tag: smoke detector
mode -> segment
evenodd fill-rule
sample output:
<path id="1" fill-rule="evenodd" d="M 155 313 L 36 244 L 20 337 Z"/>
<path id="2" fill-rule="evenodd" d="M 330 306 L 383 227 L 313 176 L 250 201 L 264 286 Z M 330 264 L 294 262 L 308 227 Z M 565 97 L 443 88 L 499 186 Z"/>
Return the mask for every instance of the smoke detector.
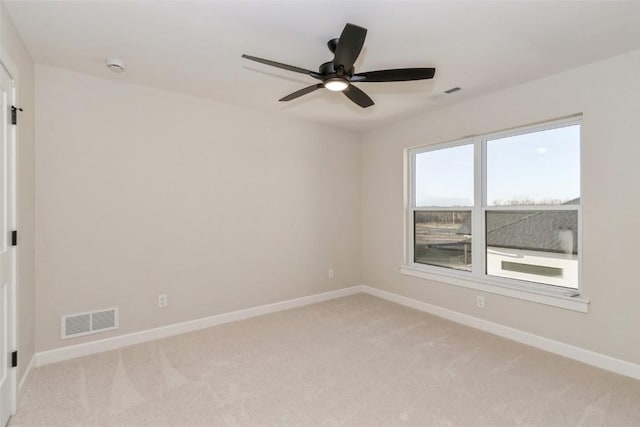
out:
<path id="1" fill-rule="evenodd" d="M 122 60 L 113 58 L 109 58 L 105 60 L 105 61 L 107 68 L 113 72 L 117 73 L 121 73 L 125 71 L 126 67 L 126 65 Z"/>

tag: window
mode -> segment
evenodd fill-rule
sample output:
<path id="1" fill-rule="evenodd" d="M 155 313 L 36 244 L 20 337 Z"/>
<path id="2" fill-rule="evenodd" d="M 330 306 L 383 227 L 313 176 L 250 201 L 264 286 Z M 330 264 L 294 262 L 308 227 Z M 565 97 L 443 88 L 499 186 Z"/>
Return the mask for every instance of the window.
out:
<path id="1" fill-rule="evenodd" d="M 413 218 L 414 230 L 414 262 L 462 270 L 471 271 L 471 213 L 474 197 L 474 187 L 473 166 L 474 158 L 473 145 L 462 145 L 442 149 L 418 153 L 415 156 L 415 198 L 414 203 L 416 207 Z"/>
<path id="2" fill-rule="evenodd" d="M 471 271 L 471 211 L 415 211 L 414 216 L 414 256 L 415 262 L 430 265 L 445 267 L 462 270 Z"/>
<path id="3" fill-rule="evenodd" d="M 580 117 L 432 146 L 427 146 L 409 150 L 410 176 L 407 218 L 408 223 L 408 266 L 426 272 L 551 295 L 574 296 L 579 294 L 581 201 L 580 196 Z"/>

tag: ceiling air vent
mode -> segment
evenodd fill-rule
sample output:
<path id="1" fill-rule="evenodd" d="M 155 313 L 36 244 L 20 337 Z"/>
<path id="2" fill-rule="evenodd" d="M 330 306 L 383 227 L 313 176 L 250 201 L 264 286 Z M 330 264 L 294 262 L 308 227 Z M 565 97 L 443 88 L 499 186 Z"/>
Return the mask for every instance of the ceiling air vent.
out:
<path id="1" fill-rule="evenodd" d="M 66 339 L 116 329 L 118 328 L 118 307 L 70 315 L 64 315 L 61 319 L 61 339 Z"/>

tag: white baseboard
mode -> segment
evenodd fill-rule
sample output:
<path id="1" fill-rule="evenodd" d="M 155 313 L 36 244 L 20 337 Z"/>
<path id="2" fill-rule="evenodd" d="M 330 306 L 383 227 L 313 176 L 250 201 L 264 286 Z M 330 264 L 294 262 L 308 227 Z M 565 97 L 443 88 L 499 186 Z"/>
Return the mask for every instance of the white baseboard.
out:
<path id="1" fill-rule="evenodd" d="M 489 321 L 447 309 L 366 285 L 362 285 L 362 292 L 443 318 L 515 341 L 528 345 L 606 370 L 640 380 L 640 365 L 636 364 L 582 348 L 536 335 Z"/>
<path id="2" fill-rule="evenodd" d="M 616 373 L 640 380 L 640 365 L 526 332 L 431 304 L 365 285 L 360 285 L 284 301 L 231 312 L 118 336 L 36 353 L 30 363 L 20 383 L 19 390 L 21 390 L 29 375 L 32 366 L 36 367 L 93 354 L 168 337 L 227 323 L 355 294 L 360 293 L 368 294 L 487 332 Z"/>
<path id="3" fill-rule="evenodd" d="M 79 357 L 111 350 L 168 337 L 240 320 L 329 300 L 363 292 L 363 286 L 355 286 L 346 288 L 259 306 L 179 323 L 103 339 L 55 349 L 37 353 L 34 357 L 36 367 L 59 362 Z"/>

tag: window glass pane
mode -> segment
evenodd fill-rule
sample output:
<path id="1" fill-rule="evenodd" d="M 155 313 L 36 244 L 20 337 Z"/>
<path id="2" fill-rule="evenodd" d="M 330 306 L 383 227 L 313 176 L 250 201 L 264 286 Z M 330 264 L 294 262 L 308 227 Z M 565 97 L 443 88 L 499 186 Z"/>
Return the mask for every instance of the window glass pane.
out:
<path id="1" fill-rule="evenodd" d="M 473 144 L 459 146 L 415 154 L 415 207 L 447 207 L 472 206 L 474 198 L 473 176 L 474 172 L 474 148 Z"/>
<path id="2" fill-rule="evenodd" d="M 576 289 L 578 288 L 578 212 L 573 210 L 555 211 L 486 211 L 486 240 L 487 274 Z"/>
<path id="3" fill-rule="evenodd" d="M 414 211 L 414 262 L 418 263 L 451 268 L 461 270 L 471 271 L 471 212 L 467 211 Z"/>
<path id="4" fill-rule="evenodd" d="M 580 190 L 580 125 L 574 125 L 565 127 L 486 141 L 487 157 L 487 206 L 530 205 L 579 204 Z"/>

